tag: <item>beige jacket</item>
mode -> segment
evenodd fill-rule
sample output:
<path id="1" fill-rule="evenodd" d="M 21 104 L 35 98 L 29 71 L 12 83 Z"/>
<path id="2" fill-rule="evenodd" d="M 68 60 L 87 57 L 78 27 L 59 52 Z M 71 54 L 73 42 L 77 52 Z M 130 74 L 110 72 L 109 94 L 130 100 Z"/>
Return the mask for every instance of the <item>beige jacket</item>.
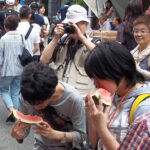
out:
<path id="1" fill-rule="evenodd" d="M 63 73 L 65 65 L 65 60 L 67 52 L 67 44 L 66 45 L 61 47 L 61 48 L 57 53 L 55 64 L 54 62 L 50 64 L 54 70 L 56 70 L 57 75 L 59 80 L 63 81 L 64 82 L 68 83 L 73 86 L 78 90 L 83 97 L 89 92 L 93 90 L 94 89 L 94 85 L 92 80 L 88 77 L 84 69 L 84 65 L 85 61 L 86 58 L 89 53 L 85 46 L 80 47 L 77 51 L 75 55 L 74 60 L 71 60 L 68 65 L 66 72 L 63 77 Z"/>

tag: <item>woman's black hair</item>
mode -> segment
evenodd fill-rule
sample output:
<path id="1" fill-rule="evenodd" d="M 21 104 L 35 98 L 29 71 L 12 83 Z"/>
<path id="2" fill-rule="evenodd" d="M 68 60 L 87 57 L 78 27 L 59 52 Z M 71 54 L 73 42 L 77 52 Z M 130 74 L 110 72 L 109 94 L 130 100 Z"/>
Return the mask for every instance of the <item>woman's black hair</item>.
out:
<path id="1" fill-rule="evenodd" d="M 123 18 L 123 20 L 125 24 L 125 32 L 130 33 L 128 34 L 132 34 L 133 27 L 133 23 L 136 18 L 144 13 L 143 8 L 141 1 L 142 0 L 131 0 L 128 4 L 126 8 L 125 9 L 125 14 Z"/>
<path id="2" fill-rule="evenodd" d="M 94 48 L 86 59 L 85 64 L 85 70 L 87 74 L 90 78 L 94 78 L 94 76 L 98 77 L 99 79 L 112 80 L 118 85 L 122 78 L 125 77 L 127 82 L 127 86 L 130 87 L 134 86 L 137 82 L 144 81 L 144 77 L 138 72 L 137 73 L 135 62 L 133 57 L 129 51 L 122 45 L 117 42 L 113 41 L 109 41 L 100 44 Z"/>
<path id="3" fill-rule="evenodd" d="M 38 4 L 38 10 L 42 8 L 43 6 L 45 9 L 45 5 L 43 3 L 39 3 L 41 4 Z"/>

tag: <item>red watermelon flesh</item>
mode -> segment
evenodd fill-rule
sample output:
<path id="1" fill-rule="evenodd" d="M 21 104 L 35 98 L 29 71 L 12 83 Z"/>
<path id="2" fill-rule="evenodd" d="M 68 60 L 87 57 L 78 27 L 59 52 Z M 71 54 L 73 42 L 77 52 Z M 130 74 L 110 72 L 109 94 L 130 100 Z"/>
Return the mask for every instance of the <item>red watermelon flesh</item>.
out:
<path id="1" fill-rule="evenodd" d="M 101 99 L 103 104 L 106 106 L 110 106 L 112 102 L 111 97 L 111 93 L 104 89 L 100 88 L 98 89 L 97 89 L 93 92 L 92 93 L 92 97 L 96 105 L 100 104 L 99 103 L 99 99 Z"/>
<path id="2" fill-rule="evenodd" d="M 42 117 L 37 116 L 25 115 L 19 111 L 17 110 L 13 110 L 13 114 L 16 119 L 20 119 L 21 121 L 21 122 L 25 123 L 32 124 L 42 123 L 43 121 Z"/>

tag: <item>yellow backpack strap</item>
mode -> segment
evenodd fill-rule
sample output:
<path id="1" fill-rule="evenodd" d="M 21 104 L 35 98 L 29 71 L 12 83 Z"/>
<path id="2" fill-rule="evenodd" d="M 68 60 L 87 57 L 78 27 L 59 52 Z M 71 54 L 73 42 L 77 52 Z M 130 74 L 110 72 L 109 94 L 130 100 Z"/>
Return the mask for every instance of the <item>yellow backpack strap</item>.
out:
<path id="1" fill-rule="evenodd" d="M 146 98 L 150 96 L 150 94 L 144 94 L 140 95 L 136 98 L 132 104 L 129 115 L 129 124 L 133 123 L 132 122 L 133 115 L 136 109 L 140 102 L 141 102 L 146 99 Z"/>

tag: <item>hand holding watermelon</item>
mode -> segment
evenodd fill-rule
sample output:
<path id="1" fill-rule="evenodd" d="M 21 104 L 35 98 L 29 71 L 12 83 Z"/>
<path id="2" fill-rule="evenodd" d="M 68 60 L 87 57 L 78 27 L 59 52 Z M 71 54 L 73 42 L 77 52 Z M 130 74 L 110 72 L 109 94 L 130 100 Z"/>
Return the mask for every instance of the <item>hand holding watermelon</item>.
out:
<path id="1" fill-rule="evenodd" d="M 89 120 L 91 121 L 92 119 L 92 123 L 93 123 L 95 127 L 102 128 L 108 127 L 106 125 L 108 116 L 107 113 L 106 105 L 107 106 L 111 105 L 111 94 L 107 91 L 101 88 L 99 89 L 97 89 L 93 92 L 88 94 L 85 99 L 85 110 Z M 93 98 L 93 97 L 96 97 L 96 103 Z"/>
<path id="2" fill-rule="evenodd" d="M 46 138 L 50 139 L 59 140 L 58 137 L 59 139 L 58 132 L 60 132 L 55 130 L 50 126 L 51 125 L 46 122 L 44 121 L 40 124 L 36 124 L 36 127 L 31 128 L 35 131 L 35 134 L 37 134 Z"/>
<path id="3" fill-rule="evenodd" d="M 98 89 L 97 89 L 92 93 L 91 94 L 92 97 L 96 105 L 97 105 L 99 104 L 99 100 L 101 100 L 104 106 L 110 106 L 111 104 L 111 92 L 110 94 L 107 90 L 100 88 Z"/>
<path id="4" fill-rule="evenodd" d="M 24 134 L 25 130 L 29 128 L 30 126 L 30 124 L 26 124 L 22 123 L 20 119 L 16 121 L 13 126 L 11 132 L 11 136 L 14 138 L 19 140 L 24 138 Z"/>

